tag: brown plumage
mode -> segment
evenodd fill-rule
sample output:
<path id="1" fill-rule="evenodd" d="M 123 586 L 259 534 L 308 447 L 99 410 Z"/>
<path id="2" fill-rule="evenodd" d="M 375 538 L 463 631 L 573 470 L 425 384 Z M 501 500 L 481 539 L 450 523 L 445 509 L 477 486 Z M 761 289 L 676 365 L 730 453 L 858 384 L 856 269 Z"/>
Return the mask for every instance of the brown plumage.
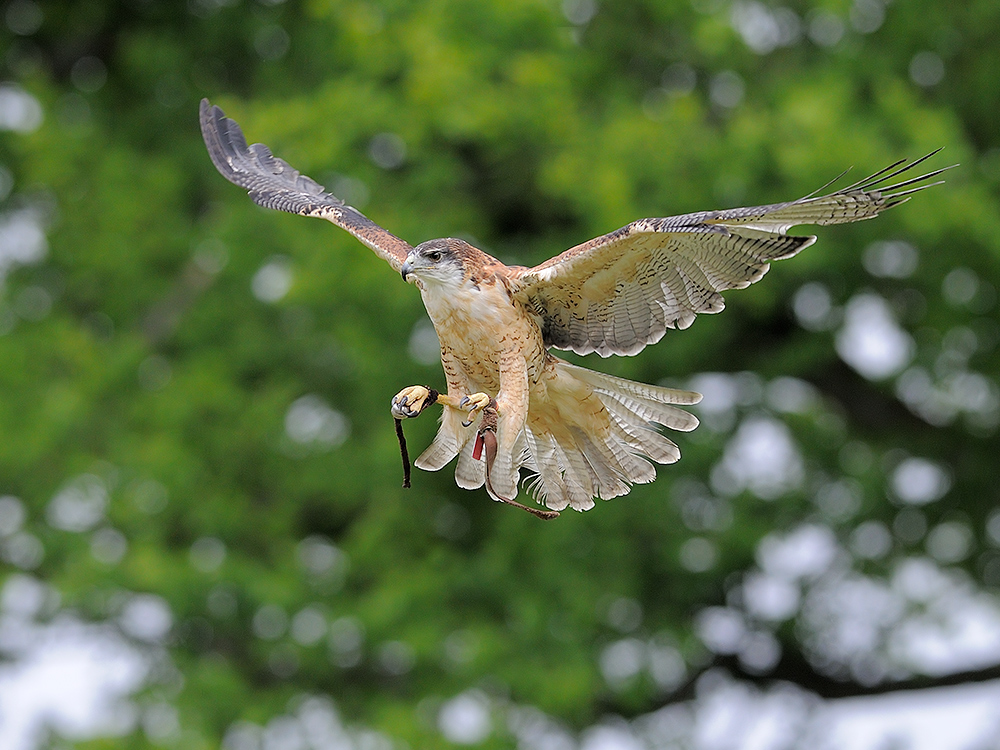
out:
<path id="1" fill-rule="evenodd" d="M 814 236 L 787 236 L 788 228 L 801 224 L 837 224 L 871 218 L 930 185 L 941 169 L 888 184 L 933 154 L 907 164 L 902 160 L 866 179 L 832 193 L 779 204 L 640 220 L 573 248 L 533 268 L 509 267 L 458 238 L 431 240 L 414 247 L 380 227 L 272 154 L 263 144 L 248 146 L 238 126 L 205 100 L 201 104 L 201 128 L 213 162 L 225 178 L 247 189 L 254 201 L 266 207 L 326 219 L 352 233 L 418 288 L 439 338 L 448 392 L 436 398 L 445 407 L 438 435 L 415 463 L 420 468 L 437 471 L 457 456 L 456 483 L 471 490 L 485 485 L 492 497 L 509 501 L 516 496 L 523 468 L 531 494 L 550 509 L 589 509 L 597 498 L 609 499 L 628 493 L 632 484 L 655 480 L 654 463 L 675 463 L 681 452 L 656 426 L 682 431 L 695 429 L 698 419 L 680 407 L 699 402 L 700 394 L 625 380 L 572 365 L 550 354 L 550 348 L 586 353 L 631 355 L 662 338 L 668 328 L 687 328 L 698 314 L 723 310 L 722 290 L 744 288 L 764 276 L 771 261 L 789 258 L 816 240 Z M 404 388 L 392 402 L 396 418 L 416 416 L 431 400 L 425 387 Z M 497 408 L 496 446 L 489 442 L 490 468 L 476 449 L 483 411 L 494 397 Z"/>

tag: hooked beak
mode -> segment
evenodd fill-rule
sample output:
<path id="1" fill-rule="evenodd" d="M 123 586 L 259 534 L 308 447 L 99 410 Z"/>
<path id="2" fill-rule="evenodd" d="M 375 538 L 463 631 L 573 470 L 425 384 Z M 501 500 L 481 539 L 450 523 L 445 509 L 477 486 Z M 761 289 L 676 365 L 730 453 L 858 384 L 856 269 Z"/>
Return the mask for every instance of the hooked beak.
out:
<path id="1" fill-rule="evenodd" d="M 400 271 L 403 281 L 407 283 L 408 277 L 412 272 L 413 270 L 413 264 L 407 260 L 401 265 Z"/>

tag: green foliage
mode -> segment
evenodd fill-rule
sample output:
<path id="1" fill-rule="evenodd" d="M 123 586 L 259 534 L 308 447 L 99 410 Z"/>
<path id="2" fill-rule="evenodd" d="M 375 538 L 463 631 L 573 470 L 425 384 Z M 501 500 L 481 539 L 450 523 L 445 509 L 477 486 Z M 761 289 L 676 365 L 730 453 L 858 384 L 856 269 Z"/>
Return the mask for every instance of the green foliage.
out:
<path id="1" fill-rule="evenodd" d="M 964 556 L 940 560 L 988 589 L 1000 584 L 995 545 L 984 529 L 996 504 L 998 330 L 995 305 L 1000 263 L 996 3 L 983 0 L 955 9 L 927 1 L 889 4 L 882 26 L 862 34 L 847 3 L 791 3 L 808 34 L 759 55 L 735 31 L 730 3 L 607 2 L 583 19 L 589 3 L 313 0 L 306 3 L 72 3 L 44 2 L 41 27 L 25 35 L 3 29 L 4 75 L 42 103 L 45 121 L 31 133 L 3 132 L 0 159 L 15 185 L 0 209 L 44 217 L 49 251 L 43 261 L 10 269 L 0 299 L 0 493 L 19 498 L 45 556 L 19 564 L 60 593 L 65 610 L 116 623 L 128 591 L 162 596 L 174 616 L 167 649 L 177 672 L 155 669 L 139 702 L 170 701 L 179 708 L 184 748 L 216 747 L 235 721 L 266 723 L 307 695 L 329 695 L 352 725 L 369 726 L 419 748 L 446 746 L 432 718 L 441 701 L 476 687 L 502 705 L 532 705 L 579 730 L 611 710 L 632 716 L 660 706 L 677 684 L 646 670 L 617 684 L 599 668 L 607 647 L 629 636 L 673 650 L 694 674 L 711 656 L 696 636 L 695 615 L 737 592 L 763 538 L 809 524 L 825 525 L 846 546 L 866 520 L 897 529 L 902 512 L 916 512 L 926 528 L 954 521 L 973 534 Z M 326 224 L 260 210 L 212 169 L 197 130 L 197 102 L 204 95 L 221 105 L 248 133 L 413 244 L 434 236 L 465 235 L 505 261 L 532 264 L 639 217 L 789 199 L 811 191 L 852 164 L 856 175 L 945 146 L 930 166 L 962 161 L 947 182 L 871 223 L 821 230 L 817 245 L 726 302 L 730 307 L 632 358 L 587 365 L 648 382 L 686 383 L 697 372 L 747 373 L 737 403 L 679 442 L 685 458 L 627 497 L 547 524 L 454 486 L 449 472 L 417 475 L 405 492 L 387 402 L 405 384 L 442 384 L 439 368 L 409 354 L 423 314 L 417 295 L 352 238 Z M 803 327 L 792 303 L 806 283 L 821 284 L 836 315 L 860 291 L 881 295 L 916 343 L 911 368 L 941 390 L 973 372 L 986 393 L 978 408 L 944 410 L 903 396 L 905 374 L 868 381 L 837 358 L 837 321 Z M 739 426 L 762 415 L 785 425 L 803 459 L 802 478 L 773 497 L 719 484 L 719 465 Z M 944 498 L 915 510 L 893 500 L 892 472 L 909 455 L 943 466 L 952 488 Z M 861 262 L 867 247 L 882 240 L 910 242 L 920 259 L 912 275 L 872 275 Z M 107 496 L 106 511 L 79 527 L 60 521 L 52 499 L 82 483 Z M 925 549 L 927 536 L 895 534 L 882 554 L 852 564 L 875 577 Z M 381 168 L 368 153 L 378 135 L 390 134 L 405 146 L 398 168 Z M 943 65 L 944 80 L 918 86 L 910 71 L 922 51 Z M 817 395 L 793 410 L 776 408 L 788 376 Z M 770 626 L 787 654 L 805 649 L 791 617 Z M 414 453 L 430 440 L 435 424 L 429 416 L 405 426 Z M 841 24 L 845 35 L 833 44 L 816 43 L 818 18 Z M 855 488 L 857 506 L 823 503 L 833 485 Z M 126 541 L 119 557 L 101 547 L 112 529 Z M 121 746 L 151 743 L 138 728 Z M 485 747 L 511 746 L 500 729 Z M 119 746 L 97 739 L 79 747 Z"/>

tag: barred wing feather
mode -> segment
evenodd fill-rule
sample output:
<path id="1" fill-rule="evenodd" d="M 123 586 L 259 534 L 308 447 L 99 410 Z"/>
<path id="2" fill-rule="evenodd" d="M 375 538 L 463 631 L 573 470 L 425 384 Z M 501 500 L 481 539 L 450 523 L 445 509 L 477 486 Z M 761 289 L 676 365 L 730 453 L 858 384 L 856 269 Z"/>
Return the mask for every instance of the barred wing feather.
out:
<path id="1" fill-rule="evenodd" d="M 668 328 L 687 329 L 699 313 L 717 313 L 725 307 L 721 291 L 747 287 L 768 272 L 770 262 L 791 257 L 815 241 L 815 236 L 787 236 L 790 227 L 803 224 L 827 225 L 865 220 L 909 199 L 909 195 L 939 182 L 928 182 L 945 169 L 887 184 L 938 152 L 909 163 L 902 160 L 857 183 L 823 196 L 812 195 L 786 203 L 639 220 L 571 249 L 535 267 L 516 270 L 515 297 L 540 319 L 546 345 L 583 354 L 595 352 L 602 356 L 631 355 L 662 338 Z"/>
<path id="2" fill-rule="evenodd" d="M 366 245 L 398 272 L 411 249 L 410 245 L 373 222 L 358 211 L 327 191 L 316 181 L 300 173 L 283 160 L 274 156 L 268 147 L 259 143 L 248 146 L 242 131 L 236 122 L 226 116 L 220 108 L 203 99 L 200 108 L 200 124 L 204 140 L 214 165 L 226 179 L 246 189 L 253 201 L 264 207 L 296 214 L 326 219 L 349 232 Z"/>

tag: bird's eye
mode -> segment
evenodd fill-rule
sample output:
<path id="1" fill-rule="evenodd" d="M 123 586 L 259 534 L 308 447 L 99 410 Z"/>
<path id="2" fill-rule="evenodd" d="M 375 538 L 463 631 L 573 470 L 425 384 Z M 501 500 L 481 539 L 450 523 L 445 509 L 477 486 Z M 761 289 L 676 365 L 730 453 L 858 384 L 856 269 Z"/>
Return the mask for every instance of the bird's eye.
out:
<path id="1" fill-rule="evenodd" d="M 436 262 L 440 261 L 442 257 L 442 253 L 439 251 L 433 250 L 435 251 L 430 251 L 425 254 L 425 257 L 432 262 Z"/>

